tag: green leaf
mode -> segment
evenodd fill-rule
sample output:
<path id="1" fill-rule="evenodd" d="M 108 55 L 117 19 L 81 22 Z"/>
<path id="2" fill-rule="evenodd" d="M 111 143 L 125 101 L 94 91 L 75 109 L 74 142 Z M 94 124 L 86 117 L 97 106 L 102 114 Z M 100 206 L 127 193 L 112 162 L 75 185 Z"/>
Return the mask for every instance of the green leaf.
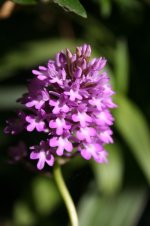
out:
<path id="1" fill-rule="evenodd" d="M 79 15 L 85 18 L 87 18 L 87 16 L 86 12 L 84 8 L 79 1 L 80 0 L 53 0 L 55 4 L 56 2 L 57 4 L 65 9 L 66 9 Z"/>
<path id="2" fill-rule="evenodd" d="M 114 64 L 115 64 L 114 72 L 116 79 L 116 88 L 118 92 L 123 93 L 127 93 L 129 84 L 128 85 L 129 75 L 129 60 L 128 47 L 126 42 L 124 41 L 126 40 L 120 40 L 117 42 L 117 46 L 115 56 L 115 60 Z"/>
<path id="3" fill-rule="evenodd" d="M 35 206 L 35 207 L 39 214 L 44 215 L 46 215 L 50 213 L 57 205 L 60 199 L 60 197 L 57 191 L 56 187 L 51 178 L 47 178 L 42 176 L 43 177 L 38 177 L 33 181 L 32 188 L 33 199 Z"/>
<path id="4" fill-rule="evenodd" d="M 146 204 L 146 203 L 148 196 L 147 192 L 145 188 L 138 188 L 134 189 L 130 188 L 131 189 L 126 189 L 120 193 L 116 196 L 112 197 L 101 196 L 95 192 L 96 191 L 91 190 L 81 199 L 78 210 L 79 218 L 80 225 L 85 226 L 109 226 L 136 226 L 140 216 L 142 214 L 143 208 Z"/>
<path id="5" fill-rule="evenodd" d="M 36 4 L 38 2 L 35 0 L 12 0 L 16 3 L 21 4 Z"/>
<path id="6" fill-rule="evenodd" d="M 114 111 L 116 120 L 116 126 L 118 130 L 125 140 L 128 145 L 130 146 L 131 150 L 133 153 L 145 175 L 149 183 L 150 183 L 150 132 L 145 119 L 142 113 L 138 108 L 138 107 L 131 102 L 126 98 L 123 96 L 119 96 L 118 94 L 116 101 L 118 105 L 118 108 Z"/>
<path id="7" fill-rule="evenodd" d="M 98 164 L 94 162 L 92 164 L 94 172 L 98 186 L 101 192 L 103 192 L 103 194 L 109 195 L 113 195 L 119 191 L 122 185 L 123 176 L 123 172 L 124 164 L 123 159 L 121 153 L 121 146 L 115 143 L 115 144 L 108 145 L 104 148 L 107 150 L 108 150 L 109 155 L 108 160 L 109 158 L 109 163 L 107 164 Z"/>
<path id="8" fill-rule="evenodd" d="M 80 201 L 78 208 L 78 213 L 80 225 L 85 226 L 92 226 L 90 225 L 94 226 L 94 224 L 95 210 L 96 212 L 98 207 L 99 209 L 99 197 L 92 189 L 92 191 L 85 193 L 81 200 Z"/>

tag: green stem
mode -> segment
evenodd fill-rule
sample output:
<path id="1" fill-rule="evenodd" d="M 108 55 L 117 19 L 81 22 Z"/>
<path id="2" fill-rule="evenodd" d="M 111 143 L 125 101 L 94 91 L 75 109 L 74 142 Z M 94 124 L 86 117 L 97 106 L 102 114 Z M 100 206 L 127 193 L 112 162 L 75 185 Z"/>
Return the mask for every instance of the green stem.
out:
<path id="1" fill-rule="evenodd" d="M 76 210 L 75 206 L 68 190 L 63 178 L 60 166 L 58 162 L 56 162 L 54 166 L 54 172 L 53 170 L 54 176 L 54 178 L 60 193 L 65 203 L 67 209 L 71 224 L 71 226 L 79 226 L 77 213 Z"/>

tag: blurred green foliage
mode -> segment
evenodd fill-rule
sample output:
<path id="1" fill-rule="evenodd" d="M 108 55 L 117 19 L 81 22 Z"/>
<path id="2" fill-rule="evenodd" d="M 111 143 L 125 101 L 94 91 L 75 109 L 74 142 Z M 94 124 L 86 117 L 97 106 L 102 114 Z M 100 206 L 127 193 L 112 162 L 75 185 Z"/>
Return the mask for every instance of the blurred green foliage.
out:
<path id="1" fill-rule="evenodd" d="M 112 84 L 116 92 L 114 99 L 118 106 L 113 112 L 115 118 L 114 135 L 115 144 L 105 146 L 109 153 L 109 163 L 105 165 L 99 165 L 91 161 L 85 161 L 78 157 L 65 165 L 63 169 L 65 179 L 77 206 L 81 226 L 150 226 L 149 195 L 148 189 L 150 182 L 150 133 L 149 129 L 150 113 L 149 99 L 150 69 L 149 65 L 150 51 L 150 2 L 134 0 L 110 0 L 72 1 L 66 0 L 44 1 L 14 0 L 16 5 L 6 18 L 0 18 L 0 41 L 1 45 L 0 64 L 0 112 L 1 116 L 0 135 L 0 176 L 1 180 L 0 205 L 0 226 L 14 226 L 67 225 L 68 219 L 66 211 L 53 180 L 51 169 L 47 168 L 50 173 L 38 172 L 29 168 L 28 163 L 9 164 L 7 152 L 9 146 L 18 142 L 18 138 L 5 136 L 2 131 L 5 125 L 5 121 L 20 105 L 14 101 L 25 92 L 27 81 L 31 76 L 31 70 L 39 65 L 45 64 L 48 59 L 53 57 L 57 51 L 67 48 L 73 49 L 82 43 L 90 43 L 93 49 L 93 56 L 105 56 L 108 60 L 107 70 L 111 78 Z M 0 1 L 0 17 L 1 10 L 6 2 Z M 36 136 L 32 140 L 36 143 Z M 27 3 L 37 3 L 32 5 Z"/>

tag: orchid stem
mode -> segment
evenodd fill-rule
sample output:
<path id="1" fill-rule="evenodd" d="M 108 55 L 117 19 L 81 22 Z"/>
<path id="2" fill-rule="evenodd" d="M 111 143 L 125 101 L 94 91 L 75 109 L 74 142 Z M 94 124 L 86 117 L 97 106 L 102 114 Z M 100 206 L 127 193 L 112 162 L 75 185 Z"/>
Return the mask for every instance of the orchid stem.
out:
<path id="1" fill-rule="evenodd" d="M 54 166 L 54 168 L 53 172 L 55 181 L 57 185 L 59 191 L 63 199 L 67 209 L 70 220 L 71 226 L 79 226 L 77 212 L 74 204 L 70 194 L 65 183 L 62 175 L 61 168 L 58 162 L 56 162 Z"/>

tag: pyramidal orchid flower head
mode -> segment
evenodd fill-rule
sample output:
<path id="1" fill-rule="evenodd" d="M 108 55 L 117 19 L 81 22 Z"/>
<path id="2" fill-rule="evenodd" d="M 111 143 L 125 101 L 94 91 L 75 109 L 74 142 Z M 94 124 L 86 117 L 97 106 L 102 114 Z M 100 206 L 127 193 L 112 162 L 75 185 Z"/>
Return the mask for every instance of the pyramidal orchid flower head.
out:
<path id="1" fill-rule="evenodd" d="M 88 160 L 92 158 L 99 163 L 103 163 L 107 162 L 107 152 L 104 148 L 104 144 L 113 143 L 111 126 L 114 120 L 109 110 L 116 107 L 112 100 L 112 96 L 114 93 L 109 82 L 109 78 L 104 70 L 107 60 L 101 57 L 90 60 L 91 53 L 91 49 L 90 45 L 85 44 L 76 48 L 76 53 L 71 53 L 70 49 L 57 53 L 54 60 L 49 60 L 46 66 L 39 66 L 39 70 L 32 70 L 34 77 L 30 82 L 28 86 L 28 92 L 19 100 L 27 110 L 28 113 L 19 113 L 17 120 L 13 120 L 7 121 L 7 125 L 5 129 L 5 133 L 17 134 L 19 132 L 24 129 L 29 133 L 31 133 L 35 131 L 42 134 L 45 134 L 47 140 L 41 140 L 40 143 L 30 147 L 30 159 L 37 159 L 37 167 L 39 170 L 43 169 L 45 164 L 53 166 L 56 158 L 60 156 L 66 158 L 74 154 L 75 151 L 79 153 L 84 159 Z"/>

